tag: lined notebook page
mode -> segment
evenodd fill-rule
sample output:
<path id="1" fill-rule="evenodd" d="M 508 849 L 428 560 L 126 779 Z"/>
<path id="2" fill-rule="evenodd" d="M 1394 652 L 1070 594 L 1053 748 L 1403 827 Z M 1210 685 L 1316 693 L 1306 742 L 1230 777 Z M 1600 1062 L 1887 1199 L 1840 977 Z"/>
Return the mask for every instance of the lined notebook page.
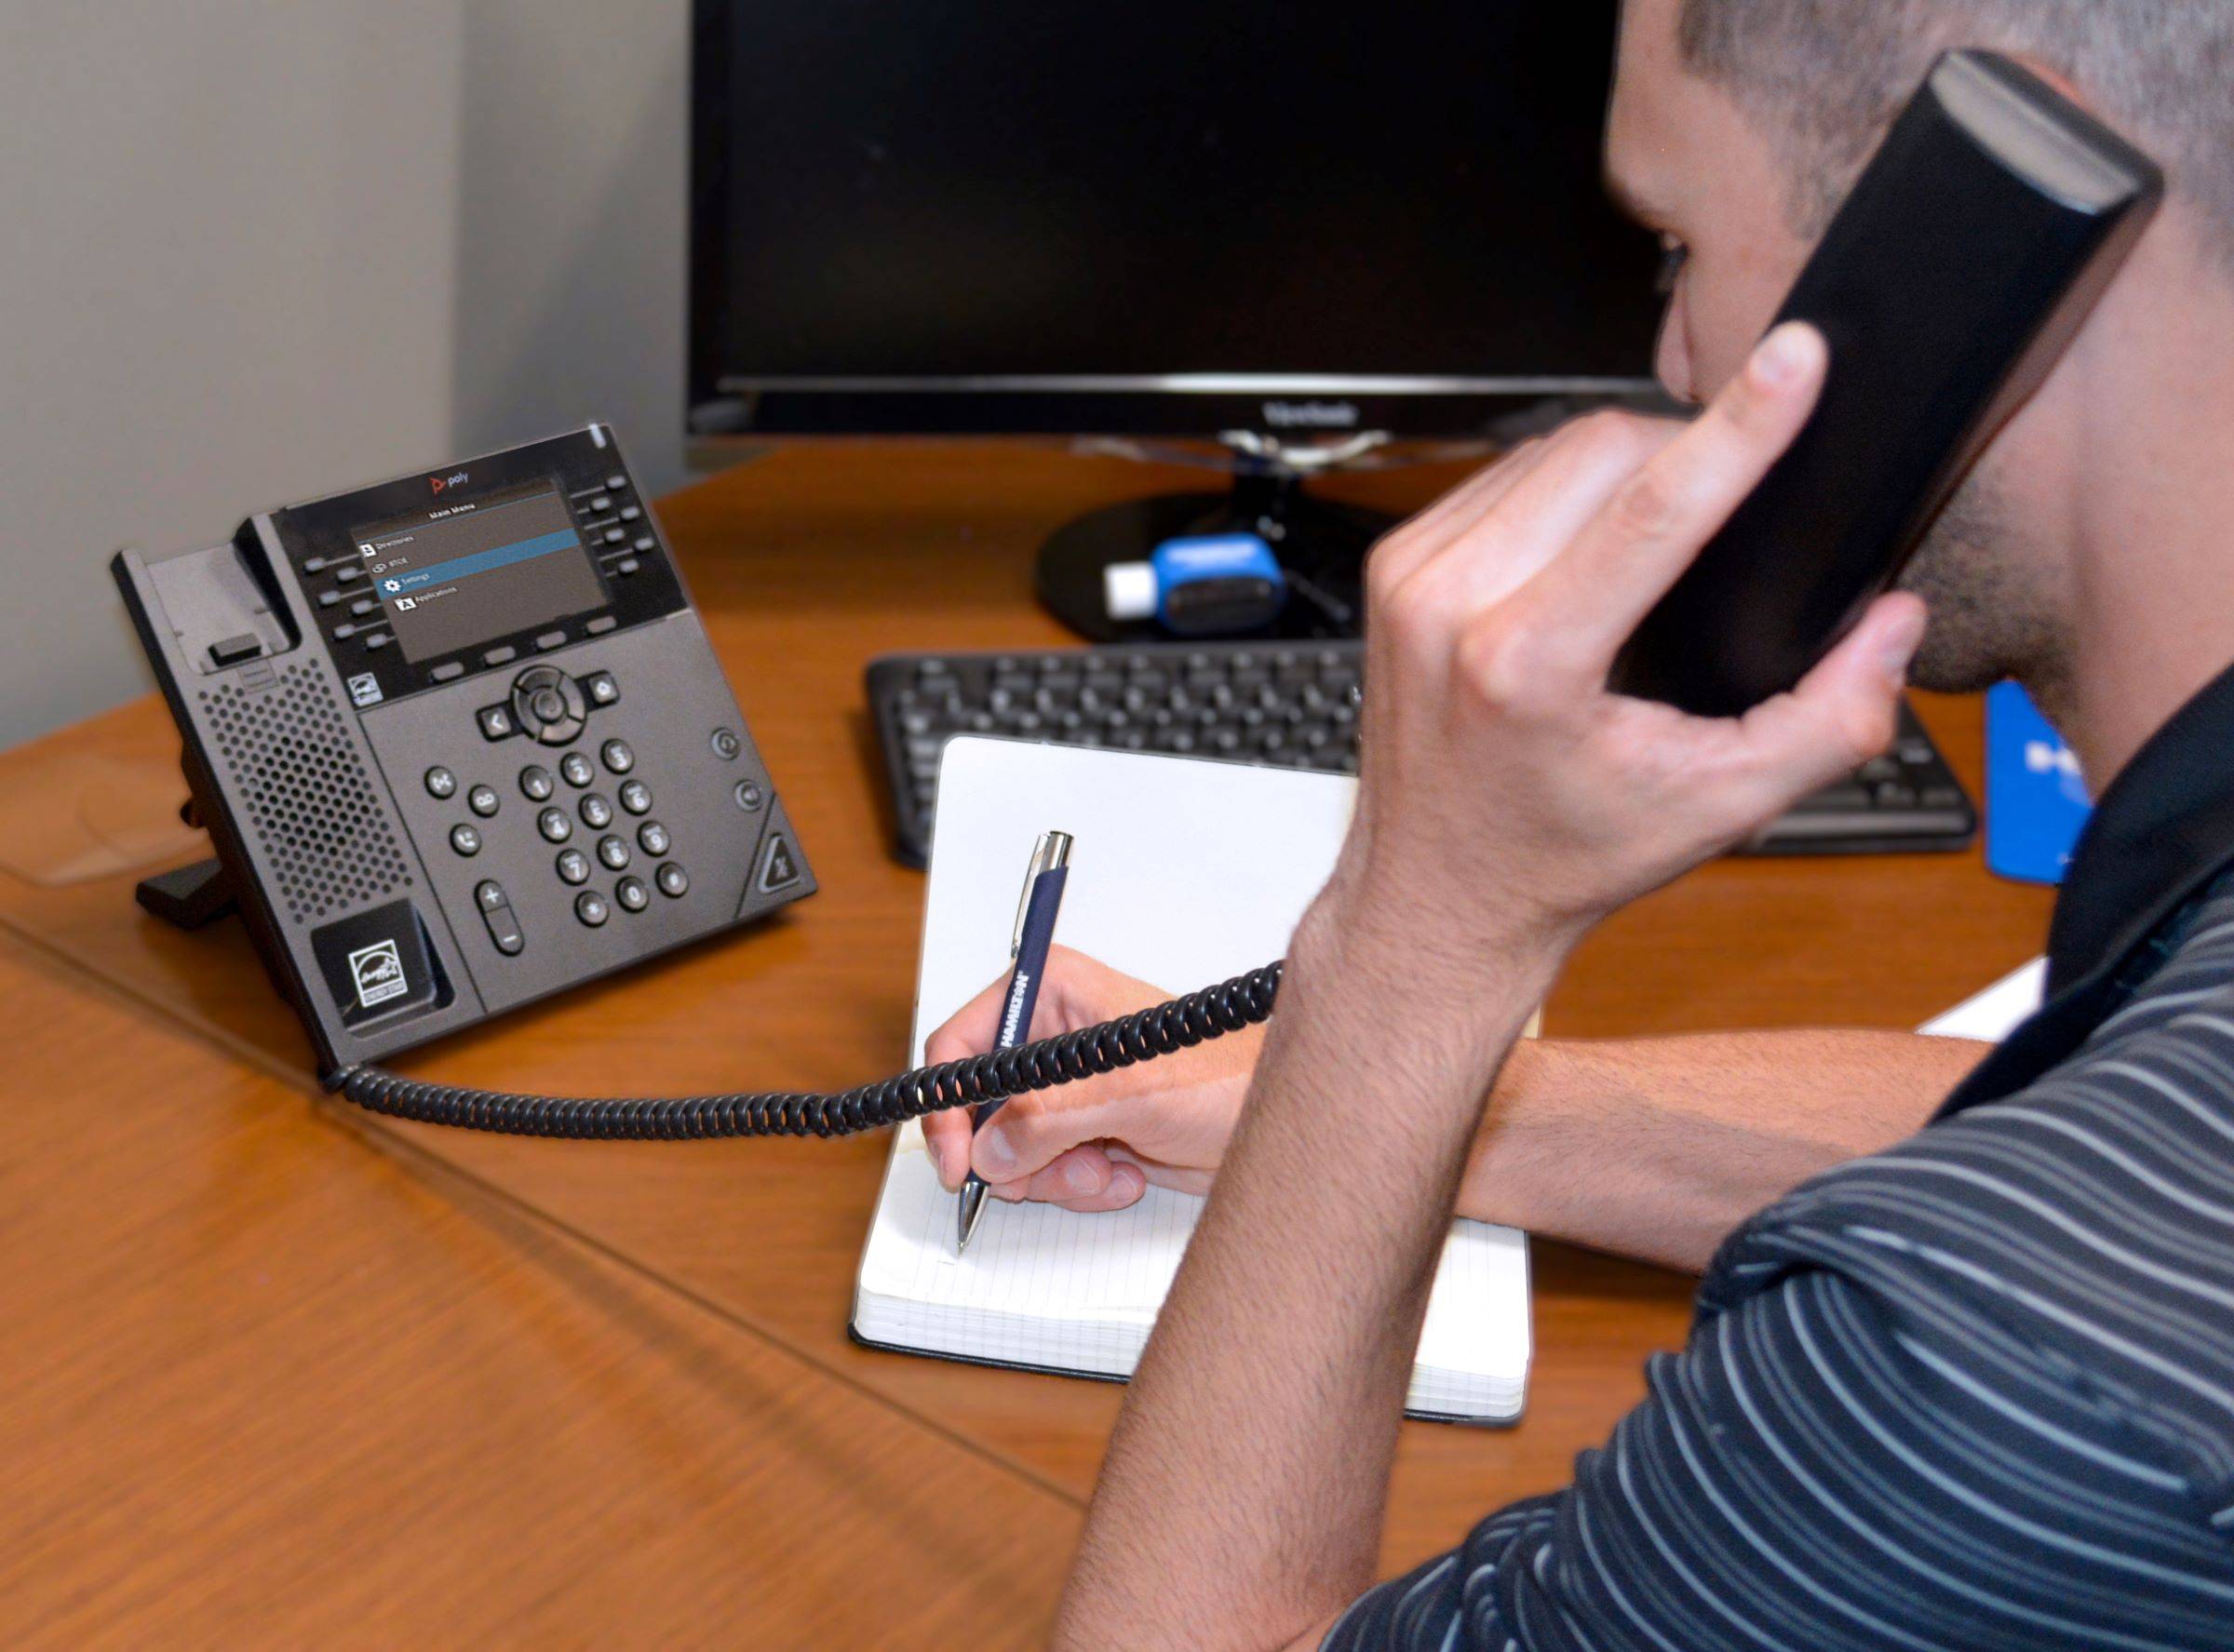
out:
<path id="1" fill-rule="evenodd" d="M 1076 839 L 1057 939 L 1176 993 L 1227 978 L 1278 957 L 1334 863 L 1356 789 L 1347 777 L 969 738 L 949 745 L 941 783 L 912 1044 L 919 1062 L 928 1033 L 1003 972 L 1022 871 L 1040 831 L 1064 829 Z M 939 1187 L 917 1124 L 898 1131 L 859 1275 L 855 1328 L 867 1340 L 932 1352 L 1106 1376 L 1129 1375 L 1175 1273 L 1203 1201 L 1155 1188 L 1127 1212 L 1086 1216 L 1035 1204 L 989 1203 L 967 1256 L 954 1254 L 955 1197 Z M 1518 1414 L 1529 1356 L 1527 1245 L 1517 1231 L 1464 1221 L 1455 1224 L 1433 1293 L 1410 1404 L 1423 1413 L 1496 1419 Z"/>

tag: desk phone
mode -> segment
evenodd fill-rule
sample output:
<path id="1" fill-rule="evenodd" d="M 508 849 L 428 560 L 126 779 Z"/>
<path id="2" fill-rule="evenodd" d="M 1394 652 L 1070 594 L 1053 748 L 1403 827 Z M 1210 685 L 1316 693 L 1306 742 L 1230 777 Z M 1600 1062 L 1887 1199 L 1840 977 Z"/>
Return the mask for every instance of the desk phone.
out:
<path id="1" fill-rule="evenodd" d="M 141 885 L 142 905 L 189 926 L 237 905 L 275 981 L 303 1018 L 325 1075 L 399 1051 L 761 915 L 814 892 L 814 876 L 655 522 L 609 428 L 594 423 L 576 432 L 249 517 L 228 543 L 155 560 L 124 550 L 111 566 L 181 734 L 193 814 L 209 831 L 217 860 Z"/>

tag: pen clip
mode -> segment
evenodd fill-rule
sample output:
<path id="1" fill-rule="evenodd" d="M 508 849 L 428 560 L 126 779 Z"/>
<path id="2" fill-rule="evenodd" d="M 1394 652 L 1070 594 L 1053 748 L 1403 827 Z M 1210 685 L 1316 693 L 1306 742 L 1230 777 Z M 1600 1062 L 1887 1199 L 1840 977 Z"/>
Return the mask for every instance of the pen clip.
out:
<path id="1" fill-rule="evenodd" d="M 1070 834 L 1058 831 L 1047 831 L 1039 838 L 1027 870 L 1012 930 L 1010 955 L 1013 959 L 1019 949 L 1033 892 L 1042 874 L 1067 866 L 1073 839 Z"/>

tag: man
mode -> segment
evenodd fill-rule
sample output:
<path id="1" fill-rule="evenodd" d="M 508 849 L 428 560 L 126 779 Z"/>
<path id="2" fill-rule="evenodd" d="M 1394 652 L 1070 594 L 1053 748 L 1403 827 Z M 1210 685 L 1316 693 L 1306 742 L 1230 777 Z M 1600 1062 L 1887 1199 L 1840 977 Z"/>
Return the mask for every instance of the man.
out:
<path id="1" fill-rule="evenodd" d="M 1396 533 L 1374 554 L 1361 801 L 1338 869 L 1297 933 L 1279 1011 L 1245 1078 L 1218 1047 L 1009 1106 L 973 1160 L 1003 1194 L 1115 1207 L 1154 1178 L 1216 1188 L 1113 1438 L 1057 1632 L 1064 1645 L 1572 1648 L 2234 1646 L 2234 6 L 2198 0 L 1630 0 L 1608 151 L 1616 187 L 1686 262 L 1661 348 L 1669 388 L 1710 404 L 1688 429 L 1600 416 L 1514 454 Z M 2168 206 L 2049 382 L 1997 441 L 1892 596 L 1797 691 L 1734 722 L 1700 721 L 1605 693 L 1612 651 L 1804 422 L 1825 369 L 1822 340 L 1797 327 L 1750 347 L 1889 118 L 1942 47 L 2004 48 L 2054 76 L 2167 166 Z M 1607 913 L 1727 846 L 1887 740 L 1899 683 L 1948 690 L 2020 678 L 2064 729 L 2103 799 L 2051 930 L 2051 1006 L 1991 1057 L 1905 1040 L 1810 1033 L 1509 1056 L 1515 1033 L 1580 935 Z M 1649 1396 L 1563 1493 L 1491 1515 L 1455 1553 L 1367 1594 L 1403 1390 L 1442 1230 L 1453 1207 L 1709 1269 L 1690 1346 L 1653 1363 Z M 1067 957 L 1035 1029 L 1095 1021 L 1158 994 Z M 935 1060 L 990 1041 L 982 999 L 932 1041 Z M 935 1134 L 950 1181 L 972 1149 L 951 1115 Z"/>

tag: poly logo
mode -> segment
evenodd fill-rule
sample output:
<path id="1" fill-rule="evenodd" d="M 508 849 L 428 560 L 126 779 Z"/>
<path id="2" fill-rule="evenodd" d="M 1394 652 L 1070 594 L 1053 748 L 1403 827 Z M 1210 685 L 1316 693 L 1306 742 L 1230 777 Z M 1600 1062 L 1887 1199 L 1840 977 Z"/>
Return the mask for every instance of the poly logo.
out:
<path id="1" fill-rule="evenodd" d="M 451 488 L 462 485 L 468 480 L 468 472 L 460 471 L 446 477 L 437 477 L 429 478 L 432 492 L 438 495 Z"/>
<path id="2" fill-rule="evenodd" d="M 347 954 L 347 962 L 359 1005 L 368 1009 L 402 994 L 409 988 L 397 943 L 391 939 L 384 939 Z"/>

